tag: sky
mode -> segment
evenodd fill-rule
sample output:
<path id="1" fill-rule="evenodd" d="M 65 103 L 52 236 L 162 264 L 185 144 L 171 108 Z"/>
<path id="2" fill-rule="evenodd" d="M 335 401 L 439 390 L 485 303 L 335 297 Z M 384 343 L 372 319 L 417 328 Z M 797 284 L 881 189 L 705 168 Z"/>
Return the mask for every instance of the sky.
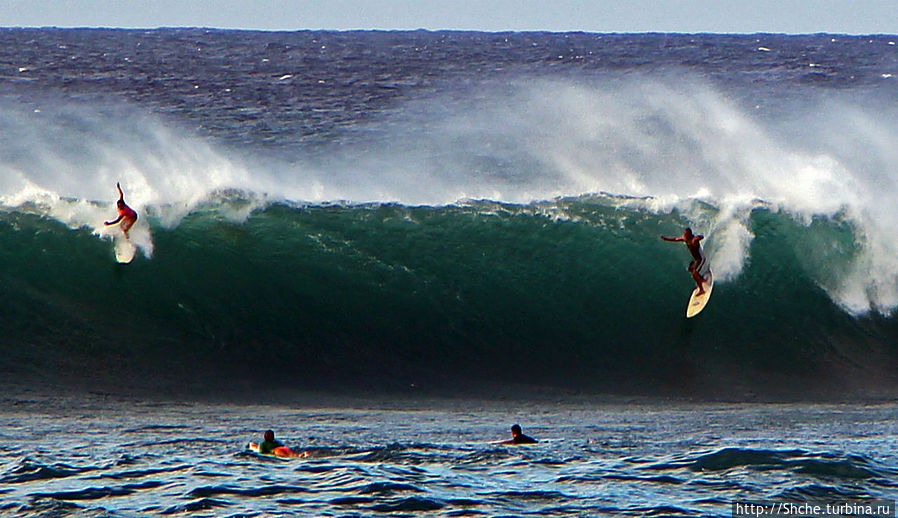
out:
<path id="1" fill-rule="evenodd" d="M 846 34 L 898 33 L 898 0 L 888 0 L 498 0 L 0 0 L 0 27 L 122 27 L 126 28 L 193 27 L 269 30 L 333 29 L 403 29 L 506 31 L 670 32 L 760 33 L 811 33 L 824 32 Z"/>

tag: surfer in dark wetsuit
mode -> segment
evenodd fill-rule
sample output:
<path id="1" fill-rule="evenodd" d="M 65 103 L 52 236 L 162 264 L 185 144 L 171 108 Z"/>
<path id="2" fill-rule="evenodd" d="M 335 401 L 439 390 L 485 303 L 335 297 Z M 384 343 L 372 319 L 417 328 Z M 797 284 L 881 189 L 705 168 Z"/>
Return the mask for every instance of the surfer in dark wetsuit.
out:
<path id="1" fill-rule="evenodd" d="M 138 217 L 137 213 L 124 202 L 123 193 L 119 183 L 116 183 L 120 196 L 117 202 L 117 209 L 120 215 L 116 219 L 105 223 L 106 226 L 114 225 L 121 222 L 120 227 L 127 239 L 129 238 L 128 233 L 129 230 L 136 221 Z"/>
<path id="2" fill-rule="evenodd" d="M 523 434 L 521 426 L 515 423 L 511 428 L 512 438 L 508 440 L 504 441 L 498 444 L 532 444 L 539 442 L 535 439 Z"/>
<path id="3" fill-rule="evenodd" d="M 692 275 L 698 287 L 698 293 L 703 295 L 704 291 L 703 285 L 704 279 L 699 271 L 705 266 L 706 259 L 701 249 L 700 241 L 705 237 L 702 235 L 694 235 L 690 227 L 686 227 L 682 236 L 672 237 L 661 235 L 662 240 L 676 242 L 684 242 L 692 255 L 693 259 L 688 266 L 688 270 Z"/>

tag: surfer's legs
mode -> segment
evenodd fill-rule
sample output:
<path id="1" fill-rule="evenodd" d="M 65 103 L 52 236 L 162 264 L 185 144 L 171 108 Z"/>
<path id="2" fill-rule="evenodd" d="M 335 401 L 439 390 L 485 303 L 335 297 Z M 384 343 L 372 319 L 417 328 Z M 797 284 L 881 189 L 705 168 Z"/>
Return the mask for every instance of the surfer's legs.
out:
<path id="1" fill-rule="evenodd" d="M 132 227 L 136 220 L 136 218 L 132 219 L 128 218 L 123 218 L 120 224 L 120 227 L 126 239 L 130 239 L 129 238 L 128 230 Z"/>
<path id="2" fill-rule="evenodd" d="M 699 274 L 699 270 L 698 266 L 694 260 L 689 266 L 689 270 L 698 287 L 698 293 L 703 295 L 704 291 L 703 285 L 704 281 L 703 277 Z"/>

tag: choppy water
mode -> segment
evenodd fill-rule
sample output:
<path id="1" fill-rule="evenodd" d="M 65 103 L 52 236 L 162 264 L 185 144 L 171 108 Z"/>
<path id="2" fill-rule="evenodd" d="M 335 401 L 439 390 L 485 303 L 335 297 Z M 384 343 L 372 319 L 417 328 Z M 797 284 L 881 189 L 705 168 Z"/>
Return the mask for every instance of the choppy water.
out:
<path id="1" fill-rule="evenodd" d="M 279 396 L 267 405 L 135 401 L 110 395 L 46 397 L 27 393 L 4 399 L 0 420 L 0 514 L 7 516 L 131 516 L 164 515 L 217 516 L 501 516 L 729 516 L 732 501 L 836 501 L 898 497 L 898 428 L 895 405 L 721 404 L 593 400 L 561 396 L 539 402 L 415 398 L 407 396 L 341 399 L 322 395 Z M 262 457 L 243 449 L 270 426 L 286 444 L 311 450 L 311 458 L 290 460 Z M 507 438 L 509 424 L 517 422 L 542 443 L 524 446 L 494 445 L 489 442 Z"/>

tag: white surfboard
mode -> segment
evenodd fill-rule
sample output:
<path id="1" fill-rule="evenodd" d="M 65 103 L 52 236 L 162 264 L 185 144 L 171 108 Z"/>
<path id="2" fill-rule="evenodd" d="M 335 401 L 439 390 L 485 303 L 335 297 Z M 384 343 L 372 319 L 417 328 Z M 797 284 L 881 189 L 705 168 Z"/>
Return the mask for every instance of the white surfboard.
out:
<path id="1" fill-rule="evenodd" d="M 124 237 L 124 235 L 117 235 L 114 239 L 114 246 L 116 261 L 123 264 L 131 262 L 135 255 L 137 248 L 130 240 Z"/>
<path id="2" fill-rule="evenodd" d="M 708 272 L 703 275 L 704 280 L 703 285 L 704 292 L 700 296 L 698 288 L 694 288 L 689 300 L 686 311 L 686 318 L 692 318 L 704 309 L 711 295 L 713 284 L 713 275 L 709 267 Z"/>

